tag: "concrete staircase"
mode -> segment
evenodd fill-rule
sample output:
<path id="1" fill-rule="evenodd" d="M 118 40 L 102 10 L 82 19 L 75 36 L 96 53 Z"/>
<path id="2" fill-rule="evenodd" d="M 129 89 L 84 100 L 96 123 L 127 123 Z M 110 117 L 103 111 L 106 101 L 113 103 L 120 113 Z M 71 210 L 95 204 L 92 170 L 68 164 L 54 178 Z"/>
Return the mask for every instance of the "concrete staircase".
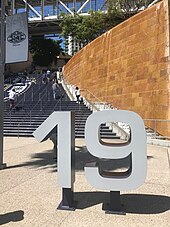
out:
<path id="1" fill-rule="evenodd" d="M 30 137 L 36 128 L 40 126 L 42 123 L 52 112 L 57 111 L 75 111 L 75 134 L 76 138 L 84 138 L 84 129 L 86 120 L 92 112 L 88 108 L 82 104 L 79 104 L 74 101 L 70 101 L 61 84 L 57 90 L 58 97 L 55 101 L 53 98 L 52 89 L 52 84 L 42 84 L 41 77 L 37 79 L 37 83 L 33 83 L 28 90 L 17 97 L 16 105 L 14 110 L 10 112 L 9 109 L 9 103 L 7 100 L 4 104 L 4 136 Z M 114 133 L 103 123 L 100 128 L 100 134 L 102 138 L 111 138 L 117 139 L 121 138 Z"/>

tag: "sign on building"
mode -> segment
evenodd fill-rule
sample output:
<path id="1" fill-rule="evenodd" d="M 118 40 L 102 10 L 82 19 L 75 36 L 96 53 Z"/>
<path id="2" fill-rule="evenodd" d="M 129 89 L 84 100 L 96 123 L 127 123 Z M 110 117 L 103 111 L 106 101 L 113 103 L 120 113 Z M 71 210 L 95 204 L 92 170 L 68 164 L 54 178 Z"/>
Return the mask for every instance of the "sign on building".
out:
<path id="1" fill-rule="evenodd" d="M 28 24 L 27 13 L 23 12 L 25 13 L 16 14 L 11 16 L 8 16 L 6 19 L 6 49 L 5 62 L 8 63 L 23 62 L 28 60 Z"/>

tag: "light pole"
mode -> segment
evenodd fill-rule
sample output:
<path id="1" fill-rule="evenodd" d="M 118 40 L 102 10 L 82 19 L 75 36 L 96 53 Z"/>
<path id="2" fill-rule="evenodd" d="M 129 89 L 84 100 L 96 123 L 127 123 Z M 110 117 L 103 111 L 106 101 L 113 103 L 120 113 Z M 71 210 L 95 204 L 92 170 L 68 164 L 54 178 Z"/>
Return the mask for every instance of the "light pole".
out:
<path id="1" fill-rule="evenodd" d="M 5 25 L 5 2 L 4 0 L 0 0 L 0 101 L 1 105 L 0 110 L 0 169 L 2 169 L 6 167 L 6 165 L 7 164 L 3 163 L 3 124 L 4 106 L 4 75 L 5 57 L 5 35 L 4 31 Z"/>

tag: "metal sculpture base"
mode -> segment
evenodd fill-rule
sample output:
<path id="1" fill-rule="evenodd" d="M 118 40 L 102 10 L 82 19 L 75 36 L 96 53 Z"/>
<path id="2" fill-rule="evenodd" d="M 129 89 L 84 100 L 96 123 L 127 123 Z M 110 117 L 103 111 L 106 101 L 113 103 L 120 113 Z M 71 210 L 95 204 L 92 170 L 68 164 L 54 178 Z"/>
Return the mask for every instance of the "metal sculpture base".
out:
<path id="1" fill-rule="evenodd" d="M 2 170 L 6 168 L 7 167 L 6 163 L 4 163 L 0 165 L 0 170 Z"/>
<path id="2" fill-rule="evenodd" d="M 103 204 L 102 210 L 104 210 L 106 214 L 114 214 L 123 215 L 127 214 L 123 211 L 123 207 L 120 202 L 120 191 L 110 191 L 110 202 L 108 203 Z"/>
<path id="3" fill-rule="evenodd" d="M 62 200 L 57 208 L 59 210 L 65 210 L 74 211 L 76 210 L 75 206 L 75 202 L 73 200 L 73 190 L 70 188 L 62 188 Z"/>

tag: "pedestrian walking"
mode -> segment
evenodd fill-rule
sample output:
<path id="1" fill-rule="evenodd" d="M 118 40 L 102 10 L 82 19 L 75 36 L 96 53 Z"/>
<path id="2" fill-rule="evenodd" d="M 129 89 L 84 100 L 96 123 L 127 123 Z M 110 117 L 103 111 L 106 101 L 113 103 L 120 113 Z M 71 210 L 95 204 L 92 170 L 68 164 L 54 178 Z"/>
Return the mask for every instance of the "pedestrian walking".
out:
<path id="1" fill-rule="evenodd" d="M 58 70 L 56 73 L 57 80 L 60 84 L 60 72 Z"/>
<path id="2" fill-rule="evenodd" d="M 57 89 L 59 86 L 57 82 L 55 81 L 53 81 L 52 87 L 53 93 L 53 97 L 55 101 L 57 94 Z"/>
<path id="3" fill-rule="evenodd" d="M 9 98 L 10 108 L 10 112 L 13 108 L 14 110 L 15 104 L 16 92 L 14 88 L 10 90 L 9 93 Z"/>
<path id="4" fill-rule="evenodd" d="M 76 87 L 75 92 L 76 99 L 76 103 L 80 103 L 80 91 L 78 87 Z"/>
<path id="5" fill-rule="evenodd" d="M 49 83 L 50 82 L 51 72 L 48 68 L 46 75 L 47 75 L 47 79 Z"/>
<path id="6" fill-rule="evenodd" d="M 42 79 L 42 83 L 45 84 L 47 83 L 47 76 L 46 72 L 43 72 Z"/>

